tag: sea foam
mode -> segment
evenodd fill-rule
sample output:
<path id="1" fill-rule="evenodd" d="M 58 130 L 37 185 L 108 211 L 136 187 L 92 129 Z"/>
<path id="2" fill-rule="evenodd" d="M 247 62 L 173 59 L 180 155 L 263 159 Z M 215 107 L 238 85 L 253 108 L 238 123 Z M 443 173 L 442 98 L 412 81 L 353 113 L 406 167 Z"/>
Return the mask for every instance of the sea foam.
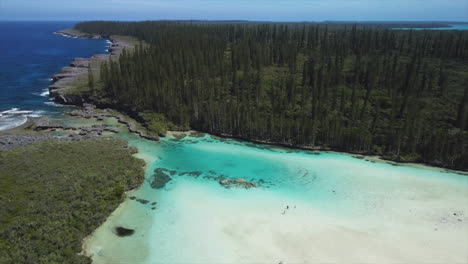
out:
<path id="1" fill-rule="evenodd" d="M 11 109 L 0 112 L 0 131 L 5 130 L 11 129 L 22 125 L 27 122 L 28 118 L 36 118 L 41 116 L 45 114 L 45 111 L 40 111 L 22 110 L 18 108 L 11 108 Z"/>

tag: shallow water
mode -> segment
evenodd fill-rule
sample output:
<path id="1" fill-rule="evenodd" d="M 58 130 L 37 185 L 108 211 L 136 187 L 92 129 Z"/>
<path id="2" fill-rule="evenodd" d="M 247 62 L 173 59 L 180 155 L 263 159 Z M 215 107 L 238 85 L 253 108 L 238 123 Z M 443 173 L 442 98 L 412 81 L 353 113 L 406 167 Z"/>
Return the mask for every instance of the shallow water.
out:
<path id="1" fill-rule="evenodd" d="M 123 137 L 140 150 L 139 156 L 148 162 L 147 180 L 143 186 L 130 194 L 135 200 L 127 199 L 101 227 L 90 237 L 85 246 L 95 263 L 280 263 L 296 263 L 336 261 L 365 261 L 390 262 L 401 261 L 438 262 L 466 261 L 468 253 L 464 246 L 468 241 L 468 176 L 446 171 L 442 169 L 405 166 L 393 166 L 384 162 L 374 162 L 339 153 L 299 151 L 226 139 L 216 139 L 208 135 L 201 137 L 168 137 L 159 142 L 151 142 L 123 132 L 119 137 Z M 161 189 L 151 188 L 151 178 L 157 168 L 174 171 L 170 181 Z M 227 178 L 243 178 L 257 184 L 258 188 L 247 189 L 225 188 L 218 181 Z M 114 230 L 118 226 L 135 229 L 135 234 L 128 237 L 117 237 Z M 137 199 L 148 200 L 145 205 Z"/>

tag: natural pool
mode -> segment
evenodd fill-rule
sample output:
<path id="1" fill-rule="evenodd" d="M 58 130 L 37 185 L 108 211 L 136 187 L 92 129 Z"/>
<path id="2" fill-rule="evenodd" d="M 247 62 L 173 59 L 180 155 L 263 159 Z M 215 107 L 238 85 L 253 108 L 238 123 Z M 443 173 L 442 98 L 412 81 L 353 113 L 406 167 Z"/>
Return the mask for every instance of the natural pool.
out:
<path id="1" fill-rule="evenodd" d="M 364 159 L 341 153 L 300 151 L 212 137 L 195 133 L 183 135 L 174 134 L 157 142 L 148 141 L 128 133 L 120 133 L 121 137 L 140 150 L 138 156 L 148 161 L 147 180 L 141 188 L 128 194 L 128 198 L 113 214 L 84 244 L 86 253 L 91 255 L 95 263 L 281 263 L 344 262 L 464 262 L 468 257 L 466 246 L 468 242 L 468 176 L 424 166 L 397 166 L 369 158 Z M 243 178 L 256 184 L 258 188 L 225 188 L 218 181 L 226 178 Z M 151 188 L 152 176 L 159 167 L 172 179 L 161 189 Z M 123 227 L 135 230 L 134 235 L 123 237 L 116 236 L 115 227 Z"/>

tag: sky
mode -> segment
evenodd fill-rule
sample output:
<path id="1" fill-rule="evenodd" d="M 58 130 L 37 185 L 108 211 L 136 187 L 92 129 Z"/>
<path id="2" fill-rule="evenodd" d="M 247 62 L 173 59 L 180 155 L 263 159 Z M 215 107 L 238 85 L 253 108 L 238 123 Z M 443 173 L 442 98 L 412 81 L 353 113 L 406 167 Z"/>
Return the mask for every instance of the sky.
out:
<path id="1" fill-rule="evenodd" d="M 324 21 L 328 20 L 349 21 L 468 21 L 468 0 L 0 0 L 0 20 L 53 20 L 72 21 L 95 20 L 150 20 L 173 19 L 230 20 L 283 21 Z"/>

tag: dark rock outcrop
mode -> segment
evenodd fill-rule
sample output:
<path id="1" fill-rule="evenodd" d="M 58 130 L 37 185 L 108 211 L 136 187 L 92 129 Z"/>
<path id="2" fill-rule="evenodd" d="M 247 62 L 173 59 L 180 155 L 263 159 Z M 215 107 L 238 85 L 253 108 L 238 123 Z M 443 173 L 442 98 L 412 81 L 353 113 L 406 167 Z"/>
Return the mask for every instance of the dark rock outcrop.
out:
<path id="1" fill-rule="evenodd" d="M 85 118 L 95 118 L 98 120 L 102 120 L 106 117 L 113 117 L 117 119 L 119 123 L 127 125 L 130 132 L 138 134 L 141 137 L 149 140 L 158 141 L 159 137 L 156 135 L 150 133 L 147 129 L 140 125 L 135 121 L 125 116 L 110 109 L 106 109 L 98 111 L 96 111 L 96 106 L 92 104 L 87 103 L 83 103 L 82 109 L 75 110 L 69 113 L 70 115 Z"/>
<path id="2" fill-rule="evenodd" d="M 0 135 L 0 151 L 2 150 L 6 150 L 21 146 L 25 146 L 33 143 L 48 140 L 56 138 L 50 134 L 46 133 L 42 134 L 36 133 L 30 133 L 32 134 L 28 134 L 6 135 Z"/>
<path id="3" fill-rule="evenodd" d="M 116 235 L 120 237 L 124 237 L 133 235 L 135 231 L 136 230 L 122 227 L 116 227 L 115 230 Z"/>
<path id="4" fill-rule="evenodd" d="M 173 179 L 168 175 L 175 175 L 175 171 L 171 171 L 163 168 L 158 168 L 154 171 L 155 173 L 150 179 L 150 184 L 153 189 L 159 189 L 164 188 L 167 183 Z"/>
<path id="5" fill-rule="evenodd" d="M 248 189 L 257 187 L 257 185 L 255 183 L 251 182 L 248 181 L 243 178 L 239 178 L 235 179 L 225 179 L 220 181 L 220 184 L 225 187 L 228 188 L 243 188 Z"/>

